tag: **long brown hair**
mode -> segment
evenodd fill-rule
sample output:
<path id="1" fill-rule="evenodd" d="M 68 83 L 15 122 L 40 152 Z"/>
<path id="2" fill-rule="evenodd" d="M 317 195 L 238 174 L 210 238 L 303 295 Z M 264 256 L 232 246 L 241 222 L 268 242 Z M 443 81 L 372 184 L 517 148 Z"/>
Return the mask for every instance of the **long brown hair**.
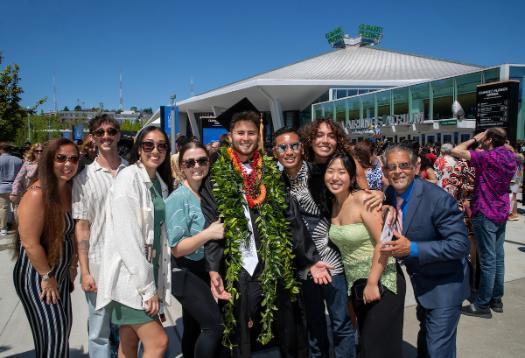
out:
<path id="1" fill-rule="evenodd" d="M 44 206 L 44 228 L 42 233 L 41 242 L 46 250 L 49 265 L 54 266 L 60 260 L 63 240 L 63 233 L 65 224 L 64 217 L 65 213 L 60 202 L 60 198 L 58 180 L 54 172 L 54 164 L 56 153 L 62 146 L 69 145 L 74 146 L 78 156 L 79 154 L 78 147 L 70 139 L 61 138 L 50 142 L 44 150 L 40 162 L 38 175 L 43 196 Z"/>

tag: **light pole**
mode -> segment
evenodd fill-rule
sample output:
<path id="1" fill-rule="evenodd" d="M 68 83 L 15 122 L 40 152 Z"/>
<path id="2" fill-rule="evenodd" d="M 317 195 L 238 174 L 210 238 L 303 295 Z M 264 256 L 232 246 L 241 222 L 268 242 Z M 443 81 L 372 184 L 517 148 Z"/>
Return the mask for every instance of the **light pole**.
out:
<path id="1" fill-rule="evenodd" d="M 27 130 L 28 132 L 27 137 L 27 141 L 30 142 L 31 142 L 31 133 L 30 116 L 30 107 L 27 107 Z"/>
<path id="2" fill-rule="evenodd" d="M 177 150 L 176 145 L 176 120 L 175 116 L 176 106 L 176 94 L 173 94 L 170 98 L 171 102 L 170 125 L 171 149 L 172 153 L 176 153 Z"/>

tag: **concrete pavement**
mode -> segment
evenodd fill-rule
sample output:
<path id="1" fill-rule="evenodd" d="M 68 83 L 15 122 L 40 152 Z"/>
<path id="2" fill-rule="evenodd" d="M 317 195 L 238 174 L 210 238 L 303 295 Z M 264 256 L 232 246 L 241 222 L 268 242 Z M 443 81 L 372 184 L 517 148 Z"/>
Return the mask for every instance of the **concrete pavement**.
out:
<path id="1" fill-rule="evenodd" d="M 506 257 L 506 278 L 504 302 L 504 313 L 500 314 L 495 313 L 491 320 L 462 316 L 458 327 L 458 357 L 516 357 L 523 356 L 525 351 L 525 310 L 523 306 L 525 294 L 525 216 L 521 213 L 519 221 L 508 223 L 505 247 Z M 14 262 L 11 258 L 12 252 L 9 248 L 13 237 L 0 237 L 0 357 L 34 357 L 33 343 L 30 328 L 13 286 L 12 273 Z M 77 282 L 75 290 L 72 295 L 73 305 L 73 326 L 70 339 L 71 357 L 87 357 L 87 308 L 84 297 Z M 418 325 L 415 312 L 415 302 L 412 290 L 407 284 L 404 333 L 405 358 L 416 357 L 416 348 Z M 171 345 L 170 357 L 176 357 L 180 352 L 180 306 L 175 299 L 168 315 L 168 322 Z"/>

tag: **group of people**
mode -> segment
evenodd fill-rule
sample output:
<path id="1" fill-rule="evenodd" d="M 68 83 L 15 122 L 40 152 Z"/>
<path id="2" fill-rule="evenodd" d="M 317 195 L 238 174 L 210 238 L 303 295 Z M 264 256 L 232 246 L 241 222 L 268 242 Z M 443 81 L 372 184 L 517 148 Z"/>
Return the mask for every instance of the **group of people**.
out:
<path id="1" fill-rule="evenodd" d="M 235 114 L 231 120 L 229 144 L 211 150 L 196 140 L 178 141 L 176 157 L 170 158 L 171 147 L 163 129 L 149 125 L 139 132 L 127 159 L 118 156 L 119 122 L 107 115 L 96 116 L 89 123 L 89 140 L 97 150 L 97 157 L 79 173 L 80 149 L 68 139 L 58 139 L 38 148 L 37 171 L 20 192 L 14 283 L 32 329 L 36 354 L 40 357 L 68 357 L 68 340 L 73 317 L 70 296 L 78 269 L 89 312 L 88 329 L 90 357 L 109 357 L 116 343 L 111 334 L 118 327 L 118 356 L 136 357 L 141 342 L 144 357 L 162 357 L 168 348 L 168 338 L 162 325 L 167 307 L 176 299 L 181 303 L 184 330 L 181 349 L 184 357 L 249 357 L 255 352 L 278 351 L 282 357 L 328 357 L 332 349 L 335 357 L 401 357 L 404 304 L 406 285 L 400 266 L 407 267 L 417 302 L 419 356 L 455 357 L 457 327 L 464 299 L 470 295 L 468 255 L 472 250 L 458 197 L 419 176 L 421 161 L 411 145 L 398 144 L 387 147 L 380 160 L 370 143 L 351 144 L 338 122 L 320 118 L 299 131 L 286 127 L 273 134 L 272 156 L 263 155 L 259 114 L 249 111 Z M 503 199 L 503 181 L 517 170 L 504 146 L 505 134 L 500 128 L 481 133 L 450 151 L 476 169 L 472 212 L 482 270 L 477 299 L 462 312 L 481 315 L 502 306 L 504 221 L 488 213 L 499 213 L 499 206 L 486 203 Z M 392 240 L 383 239 L 384 224 L 394 228 Z M 484 152 L 467 150 L 474 142 L 482 144 Z M 505 170 L 496 169 L 504 160 Z M 486 269 L 492 259 L 493 269 Z"/>

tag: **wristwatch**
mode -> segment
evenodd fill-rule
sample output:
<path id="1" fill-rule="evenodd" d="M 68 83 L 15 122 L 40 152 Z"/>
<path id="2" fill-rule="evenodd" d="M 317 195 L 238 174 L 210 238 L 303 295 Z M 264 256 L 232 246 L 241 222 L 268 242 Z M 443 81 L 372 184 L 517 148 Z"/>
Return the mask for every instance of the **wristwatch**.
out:
<path id="1" fill-rule="evenodd" d="M 51 269 L 50 271 L 43 275 L 42 276 L 42 281 L 48 281 L 49 279 L 54 277 L 54 275 Z"/>

